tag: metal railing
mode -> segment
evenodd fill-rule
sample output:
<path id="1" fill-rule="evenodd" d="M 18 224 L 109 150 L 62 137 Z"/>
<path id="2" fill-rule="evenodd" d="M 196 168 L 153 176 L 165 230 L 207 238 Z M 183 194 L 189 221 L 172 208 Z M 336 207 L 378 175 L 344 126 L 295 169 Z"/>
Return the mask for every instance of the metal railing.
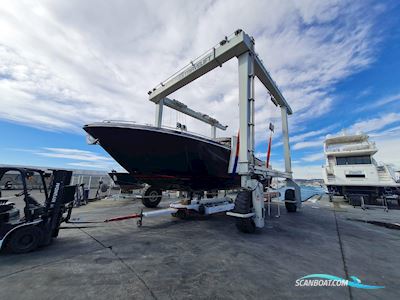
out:
<path id="1" fill-rule="evenodd" d="M 208 140 L 212 140 L 209 136 L 195 132 L 188 130 L 183 130 L 180 128 L 164 125 L 162 125 L 161 128 L 171 130 L 173 131 L 186 133 L 203 138 Z M 142 125 L 146 126 L 155 127 L 154 125 L 147 123 L 140 123 L 135 121 L 121 120 L 104 120 L 101 122 L 106 123 L 118 123 L 136 125 Z"/>

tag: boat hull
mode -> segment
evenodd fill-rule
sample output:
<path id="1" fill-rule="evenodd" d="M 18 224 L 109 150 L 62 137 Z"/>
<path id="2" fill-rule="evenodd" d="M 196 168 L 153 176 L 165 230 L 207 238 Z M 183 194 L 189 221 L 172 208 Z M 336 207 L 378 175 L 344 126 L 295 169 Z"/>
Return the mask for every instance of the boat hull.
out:
<path id="1" fill-rule="evenodd" d="M 121 125 L 106 123 L 98 123 L 84 126 L 84 130 L 94 138 L 106 151 L 140 183 L 146 183 L 152 186 L 165 190 L 169 189 L 193 191 L 223 189 L 228 189 L 240 186 L 240 177 L 228 174 L 228 168 L 230 156 L 230 148 L 213 141 L 183 132 L 148 126 L 134 125 Z"/>
<path id="2" fill-rule="evenodd" d="M 114 172 L 110 172 L 112 173 L 108 173 L 111 178 L 114 182 L 116 184 L 123 190 L 126 191 L 144 188 L 144 184 L 140 183 L 132 176 L 128 173 Z"/>

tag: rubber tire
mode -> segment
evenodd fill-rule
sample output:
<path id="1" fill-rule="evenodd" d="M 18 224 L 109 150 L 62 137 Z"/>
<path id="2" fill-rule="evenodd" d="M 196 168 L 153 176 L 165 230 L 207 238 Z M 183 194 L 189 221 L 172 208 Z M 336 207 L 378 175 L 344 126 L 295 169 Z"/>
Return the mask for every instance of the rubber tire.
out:
<path id="1" fill-rule="evenodd" d="M 199 205 L 198 209 L 198 213 L 201 215 L 205 215 L 205 207 L 202 203 L 201 205 Z"/>
<path id="2" fill-rule="evenodd" d="M 285 200 L 295 201 L 295 191 L 293 189 L 289 189 L 285 191 Z M 294 203 L 289 203 L 285 202 L 285 206 L 287 210 L 287 212 L 292 213 L 297 211 L 297 205 Z"/>
<path id="3" fill-rule="evenodd" d="M 109 187 L 107 184 L 104 183 L 100 186 L 100 190 L 102 193 L 106 193 L 108 191 Z"/>
<path id="4" fill-rule="evenodd" d="M 252 212 L 252 207 L 253 205 L 251 197 L 252 193 L 251 191 L 240 191 L 237 196 L 235 202 L 235 206 L 233 211 L 238 213 L 245 214 Z M 256 227 L 253 219 L 252 217 L 250 218 L 236 218 L 236 226 L 239 231 L 245 233 L 254 233 L 256 229 Z"/>
<path id="5" fill-rule="evenodd" d="M 13 232 L 8 241 L 7 245 L 11 252 L 19 254 L 23 253 L 27 253 L 35 250 L 39 245 L 41 241 L 42 237 L 42 233 L 41 229 L 36 226 L 32 225 L 30 226 L 26 226 L 16 230 L 17 231 Z M 21 239 L 25 237 L 25 238 L 29 238 L 32 240 L 26 245 L 21 244 Z"/>
<path id="6" fill-rule="evenodd" d="M 211 191 L 207 191 L 207 195 L 205 196 L 209 199 L 212 198 L 218 194 L 218 190 L 209 190 Z"/>
<path id="7" fill-rule="evenodd" d="M 254 233 L 256 229 L 256 227 L 253 218 L 236 218 L 236 226 L 238 230 L 244 233 Z"/>
<path id="8" fill-rule="evenodd" d="M 145 207 L 150 208 L 156 208 L 162 199 L 162 191 L 163 190 L 151 187 L 150 187 L 146 189 L 144 193 L 144 197 L 142 198 L 142 202 Z M 151 198 L 146 198 L 149 196 L 154 196 Z"/>
<path id="9" fill-rule="evenodd" d="M 176 218 L 184 220 L 184 219 L 188 218 L 188 214 L 186 210 L 184 209 L 178 209 L 178 211 L 174 213 L 172 213 L 172 216 Z"/>
<path id="10" fill-rule="evenodd" d="M 233 211 L 237 213 L 246 214 L 252 212 L 252 206 L 251 196 L 252 192 L 250 191 L 240 191 L 237 195 L 235 202 L 235 206 Z"/>

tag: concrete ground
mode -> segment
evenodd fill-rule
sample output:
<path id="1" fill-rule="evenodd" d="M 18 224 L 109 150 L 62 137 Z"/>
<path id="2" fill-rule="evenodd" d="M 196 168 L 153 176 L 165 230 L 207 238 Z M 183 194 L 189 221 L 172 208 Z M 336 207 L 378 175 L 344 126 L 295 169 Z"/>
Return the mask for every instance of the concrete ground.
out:
<path id="1" fill-rule="evenodd" d="M 232 218 L 223 214 L 189 220 L 180 220 L 167 216 L 151 219 L 145 219 L 142 227 L 138 229 L 134 220 L 111 223 L 98 223 L 74 225 L 66 224 L 52 245 L 24 255 L 0 254 L 0 299 L 218 299 L 399 299 L 400 261 L 399 257 L 400 231 L 362 222 L 366 220 L 384 220 L 388 222 L 400 222 L 400 210 L 391 210 L 387 213 L 377 209 L 365 211 L 351 207 L 335 199 L 335 203 L 331 203 L 324 197 L 321 201 L 314 200 L 306 202 L 298 213 L 288 213 L 281 205 L 281 218 L 270 217 L 263 229 L 254 234 L 244 234 L 237 231 Z M 142 206 L 139 201 L 124 200 L 101 200 L 75 210 L 72 217 L 82 220 L 102 220 L 106 218 L 138 212 Z M 386 286 L 382 289 L 368 290 L 344 287 L 295 287 L 296 279 L 312 273 L 324 273 L 345 278 L 354 275 L 361 279 L 363 284 Z M 163 207 L 168 207 L 168 199 L 162 202 Z"/>

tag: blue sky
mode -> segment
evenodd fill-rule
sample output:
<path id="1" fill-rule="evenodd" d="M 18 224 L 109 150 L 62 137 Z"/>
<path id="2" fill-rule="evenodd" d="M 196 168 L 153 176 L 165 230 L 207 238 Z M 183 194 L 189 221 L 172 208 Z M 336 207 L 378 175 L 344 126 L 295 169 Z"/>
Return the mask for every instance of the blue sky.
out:
<path id="1" fill-rule="evenodd" d="M 231 1 L 173 1 L 166 3 L 154 1 L 119 1 L 113 4 L 108 1 L 44 1 L 40 3 L 5 1 L 0 10 L 0 163 L 108 170 L 119 167 L 100 147 L 87 145 L 82 127 L 86 123 L 107 119 L 136 121 L 140 123 L 154 123 L 154 105 L 147 100 L 147 91 L 153 87 L 236 29 L 241 28 L 255 37 L 257 51 L 295 112 L 289 119 L 294 172 L 296 177 L 321 177 L 322 153 L 322 142 L 327 134 L 365 132 L 371 135 L 380 147 L 377 159 L 400 166 L 400 22 L 400 5 L 394 1 L 255 1 L 252 5 Z M 173 95 L 177 99 L 230 125 L 228 131 L 219 135 L 233 135 L 238 129 L 237 88 L 237 62 L 233 60 Z M 266 102 L 266 91 L 257 83 L 256 88 L 257 153 L 261 157 L 265 156 L 268 122 L 277 124 L 272 157 L 273 167 L 282 168 L 282 147 L 280 141 L 279 111 Z M 187 123 L 189 130 L 208 134 L 209 129 L 195 120 L 166 111 L 164 125 L 173 125 L 178 120 Z"/>

